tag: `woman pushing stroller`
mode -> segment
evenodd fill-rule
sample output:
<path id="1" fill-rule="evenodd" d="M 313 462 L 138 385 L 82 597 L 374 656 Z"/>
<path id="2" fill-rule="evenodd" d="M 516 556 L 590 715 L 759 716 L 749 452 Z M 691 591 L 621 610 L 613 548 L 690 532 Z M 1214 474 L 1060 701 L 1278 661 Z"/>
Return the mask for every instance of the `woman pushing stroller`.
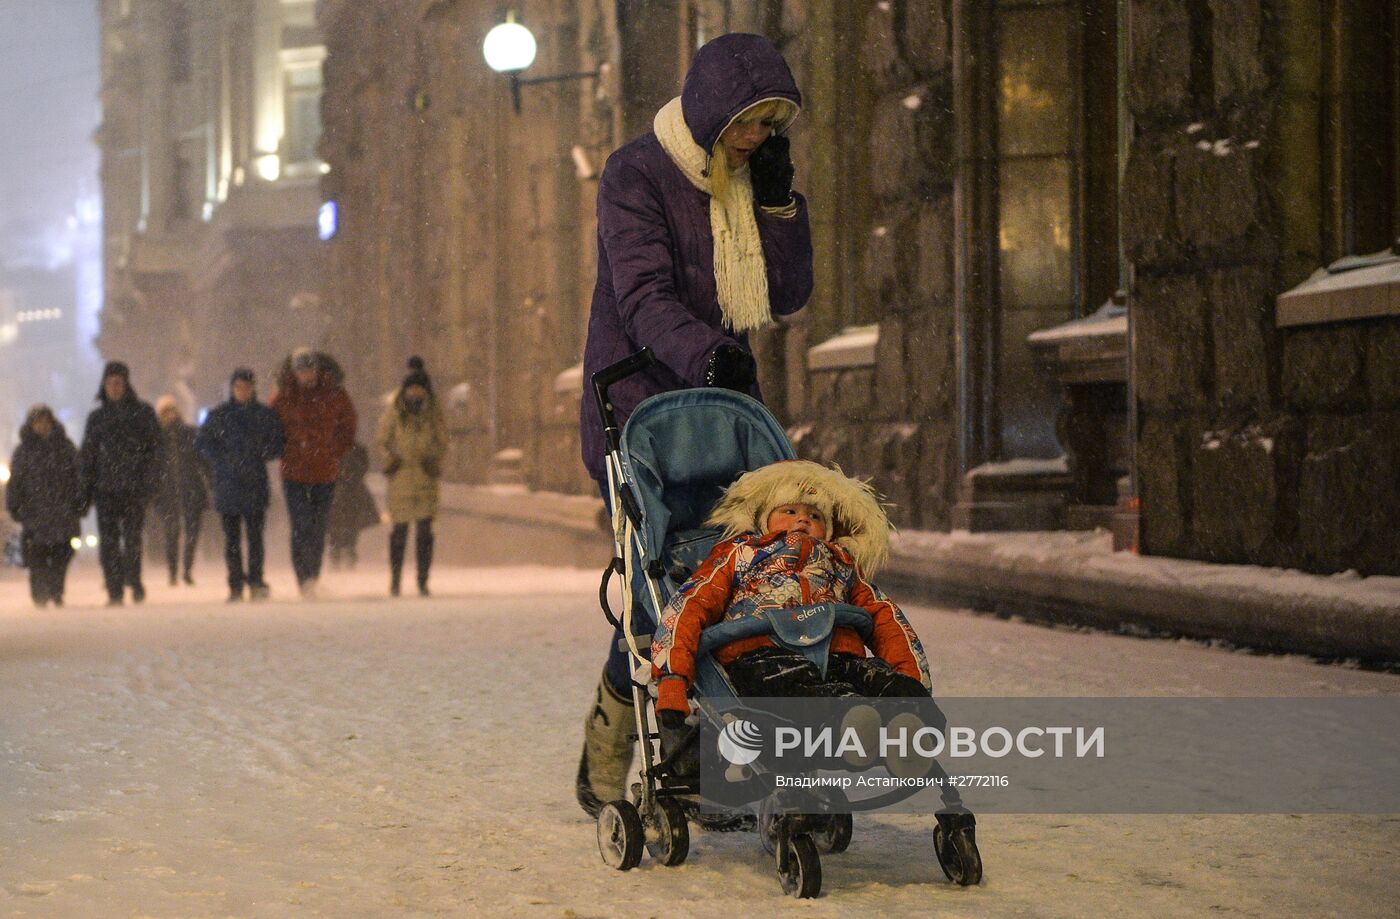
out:
<path id="1" fill-rule="evenodd" d="M 614 387 L 611 396 L 620 426 L 643 400 L 655 394 L 694 387 L 724 387 L 758 397 L 755 362 L 746 335 L 804 307 L 813 288 L 812 248 L 806 201 L 792 187 L 794 171 L 786 131 L 799 112 L 802 97 L 782 55 L 761 35 L 734 33 L 715 38 L 695 53 L 680 95 L 658 111 L 651 131 L 614 151 L 601 176 L 597 203 L 599 255 L 584 358 L 586 378 L 646 346 L 658 363 Z M 579 803 L 590 814 L 622 794 L 633 751 L 630 664 L 616 633 L 610 637 L 608 659 L 587 717 L 576 790 Z M 599 418 L 585 399 L 580 409 L 583 462 L 606 495 L 604 432 Z"/>

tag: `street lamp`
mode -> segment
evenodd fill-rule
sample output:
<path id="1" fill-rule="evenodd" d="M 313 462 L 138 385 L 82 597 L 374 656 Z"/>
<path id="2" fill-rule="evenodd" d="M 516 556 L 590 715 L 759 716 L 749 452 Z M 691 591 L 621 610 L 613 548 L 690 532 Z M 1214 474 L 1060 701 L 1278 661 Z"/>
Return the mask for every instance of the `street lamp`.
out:
<path id="1" fill-rule="evenodd" d="M 505 22 L 497 25 L 488 32 L 483 43 L 483 54 L 489 67 L 495 71 L 504 74 L 509 80 L 514 111 L 518 115 L 521 111 L 520 86 L 528 84 L 536 84 L 598 77 L 601 71 L 597 70 L 564 74 L 524 78 L 519 75 L 532 64 L 536 56 L 537 44 L 530 30 L 516 21 L 514 11 L 509 11 Z"/>

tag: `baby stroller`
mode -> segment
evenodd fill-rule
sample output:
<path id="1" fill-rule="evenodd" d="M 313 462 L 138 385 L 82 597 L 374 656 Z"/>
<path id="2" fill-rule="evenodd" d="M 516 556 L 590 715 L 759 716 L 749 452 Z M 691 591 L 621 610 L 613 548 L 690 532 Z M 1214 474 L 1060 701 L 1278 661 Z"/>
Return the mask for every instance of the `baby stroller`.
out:
<path id="1" fill-rule="evenodd" d="M 726 488 L 745 472 L 796 456 L 781 427 L 762 405 L 750 397 L 724 389 L 692 389 L 659 394 L 640 403 L 619 435 L 608 387 L 654 364 L 654 356 L 645 349 L 594 374 L 592 383 L 607 442 L 607 471 L 615 554 L 600 584 L 600 604 L 606 617 L 621 633 L 634 664 L 632 686 L 637 736 L 641 741 L 641 781 L 633 785 L 633 799 L 607 802 L 596 816 L 599 849 L 605 864 L 622 871 L 638 866 L 644 850 L 664 866 L 680 865 L 689 854 L 689 817 L 700 788 L 679 764 L 695 746 L 699 728 L 693 727 L 677 748 L 663 752 L 649 692 L 651 637 L 671 596 L 710 553 L 721 534 L 703 523 Z M 851 815 L 821 801 L 776 803 L 776 795 L 755 805 L 749 815 L 765 847 L 774 856 L 783 891 L 800 898 L 817 896 L 821 886 L 820 852 L 841 853 L 852 839 Z M 725 672 L 708 653 L 714 643 L 702 640 L 693 689 L 703 716 L 716 721 L 716 710 L 705 701 L 738 697 Z M 974 844 L 963 845 L 935 833 L 935 851 L 948 879 L 963 885 L 978 883 L 982 867 Z M 837 608 L 833 623 L 867 631 L 871 621 L 863 611 Z M 615 615 L 607 594 L 614 574 L 619 577 L 623 604 Z"/>

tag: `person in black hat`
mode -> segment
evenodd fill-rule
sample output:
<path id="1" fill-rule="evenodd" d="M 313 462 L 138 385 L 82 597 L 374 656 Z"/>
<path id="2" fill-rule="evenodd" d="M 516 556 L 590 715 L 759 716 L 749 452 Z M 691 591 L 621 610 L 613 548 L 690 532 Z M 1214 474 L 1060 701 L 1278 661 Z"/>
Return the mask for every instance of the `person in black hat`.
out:
<path id="1" fill-rule="evenodd" d="M 130 588 L 133 601 L 139 603 L 146 599 L 141 577 L 142 531 L 145 511 L 156 487 L 161 434 L 153 407 L 138 398 L 131 385 L 128 365 L 114 360 L 106 365 L 97 397 L 101 404 L 88 415 L 80 455 L 80 475 L 85 505 L 96 505 L 100 544 L 99 554 L 110 605 L 122 605 L 125 588 Z"/>
<path id="2" fill-rule="evenodd" d="M 407 547 L 409 525 L 414 524 L 418 584 L 419 595 L 428 596 L 428 579 L 433 553 L 434 540 L 432 524 L 438 509 L 442 461 L 447 449 L 446 422 L 433 393 L 431 382 L 420 357 L 411 357 L 408 363 L 409 369 L 396 396 L 379 420 L 376 439 L 387 479 L 387 504 L 393 527 L 390 535 L 391 595 L 399 596 L 402 569 Z"/>
<path id="3" fill-rule="evenodd" d="M 265 600 L 271 594 L 263 576 L 265 515 L 271 499 L 266 464 L 282 456 L 284 443 L 282 427 L 274 411 L 256 399 L 254 372 L 246 368 L 238 368 L 231 374 L 229 399 L 209 412 L 196 437 L 195 448 L 211 469 L 215 511 L 221 515 L 224 532 L 230 603 L 243 600 L 245 586 L 252 600 Z M 246 531 L 248 550 L 245 570 L 242 552 L 242 531 Z"/>

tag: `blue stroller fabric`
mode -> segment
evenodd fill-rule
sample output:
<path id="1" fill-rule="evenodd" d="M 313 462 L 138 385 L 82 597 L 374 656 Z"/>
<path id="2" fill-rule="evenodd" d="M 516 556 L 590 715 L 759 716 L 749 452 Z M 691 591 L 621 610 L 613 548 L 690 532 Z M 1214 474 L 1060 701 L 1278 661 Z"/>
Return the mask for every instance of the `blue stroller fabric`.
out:
<path id="1" fill-rule="evenodd" d="M 826 602 L 807 606 L 785 607 L 764 608 L 765 619 L 750 617 L 722 622 L 706 628 L 701 634 L 697 653 L 706 655 L 729 642 L 760 634 L 769 634 L 778 645 L 801 654 L 816 665 L 824 678 L 827 672 L 829 649 L 833 629 L 838 626 L 853 628 L 868 642 L 873 628 L 872 618 L 865 610 L 851 605 Z"/>
<path id="2" fill-rule="evenodd" d="M 763 405 L 750 397 L 724 389 L 691 389 L 660 394 L 643 401 L 630 416 L 621 436 L 622 472 L 643 513 L 639 532 L 643 550 L 630 546 L 628 565 L 635 612 L 645 611 L 648 630 L 657 627 L 662 609 L 652 607 L 647 585 L 647 569 L 657 570 L 661 604 L 667 602 L 683 580 L 706 558 L 719 539 L 719 530 L 705 527 L 704 520 L 728 486 L 744 472 L 796 456 L 783 430 Z M 722 671 L 707 654 L 697 660 L 696 688 L 702 695 L 733 694 Z M 642 620 L 634 618 L 634 632 L 642 631 Z"/>
<path id="3" fill-rule="evenodd" d="M 745 395 L 722 389 L 699 389 L 666 393 L 646 399 L 630 416 L 622 435 L 622 451 L 625 475 L 641 505 L 643 520 L 642 534 L 647 553 L 644 563 L 664 558 L 670 536 L 697 532 L 726 487 L 744 472 L 796 456 L 783 430 L 760 403 Z"/>

